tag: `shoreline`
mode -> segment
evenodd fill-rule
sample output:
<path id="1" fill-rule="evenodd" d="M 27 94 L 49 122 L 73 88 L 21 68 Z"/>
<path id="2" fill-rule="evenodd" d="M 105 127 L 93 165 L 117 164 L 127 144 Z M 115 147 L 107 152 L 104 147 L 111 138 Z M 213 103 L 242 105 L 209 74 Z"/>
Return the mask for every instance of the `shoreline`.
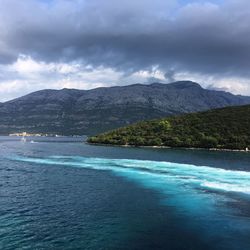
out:
<path id="1" fill-rule="evenodd" d="M 239 152 L 250 153 L 250 150 L 231 149 L 211 148 L 201 148 L 189 147 L 191 148 L 185 147 L 178 147 L 160 146 L 145 146 L 127 145 L 129 144 L 125 145 L 110 144 L 98 143 L 91 143 L 86 141 L 85 143 L 90 145 L 103 146 L 123 147 L 132 148 L 141 148 L 158 149 L 175 149 L 192 150 L 200 150 L 211 151 L 228 152 Z"/>

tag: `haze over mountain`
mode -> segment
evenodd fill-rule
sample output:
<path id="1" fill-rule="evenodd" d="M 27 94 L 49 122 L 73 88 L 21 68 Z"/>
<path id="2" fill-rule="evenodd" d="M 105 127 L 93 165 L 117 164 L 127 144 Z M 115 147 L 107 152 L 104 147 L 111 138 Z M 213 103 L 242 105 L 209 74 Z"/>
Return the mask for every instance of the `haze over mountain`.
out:
<path id="1" fill-rule="evenodd" d="M 91 134 L 100 132 L 130 124 L 138 121 L 169 116 L 177 114 L 194 112 L 229 106 L 250 104 L 250 97 L 246 97 L 232 94 L 227 92 L 203 89 L 199 84 L 189 81 L 180 81 L 169 84 L 154 83 L 149 85 L 137 84 L 120 87 L 122 86 L 103 88 L 88 90 L 65 89 L 59 90 L 41 90 L 13 100 L 0 104 L 0 133 L 3 134 L 25 131 L 30 132 L 49 133 L 64 134 L 68 135 L 75 134 Z"/>

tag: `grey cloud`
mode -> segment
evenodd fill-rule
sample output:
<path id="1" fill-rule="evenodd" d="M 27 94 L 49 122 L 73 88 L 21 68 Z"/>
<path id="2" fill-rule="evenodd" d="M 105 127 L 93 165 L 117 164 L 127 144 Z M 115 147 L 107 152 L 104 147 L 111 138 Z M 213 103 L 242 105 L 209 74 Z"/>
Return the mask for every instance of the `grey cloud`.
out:
<path id="1" fill-rule="evenodd" d="M 172 70 L 168 70 L 164 75 L 165 78 L 168 83 L 170 83 L 176 81 L 175 75 L 175 71 L 171 69 Z"/>
<path id="2" fill-rule="evenodd" d="M 157 65 L 163 71 L 167 68 L 173 68 L 177 71 L 185 71 L 203 74 L 210 74 L 231 77 L 250 77 L 250 2 L 246 0 L 231 0 L 219 5 L 209 3 L 201 4 L 192 4 L 182 7 L 178 5 L 178 1 L 150 0 L 119 1 L 115 0 L 93 0 L 89 1 L 77 0 L 73 1 L 63 0 L 45 1 L 29 0 L 24 1 L 14 0 L 0 0 L 0 53 L 1 63 L 13 62 L 21 54 L 30 55 L 35 58 L 49 62 L 62 61 L 67 62 L 77 60 L 94 66 L 101 66 L 110 67 L 128 74 L 141 69 L 151 70 L 152 66 Z M 169 71 L 165 76 L 168 81 L 174 78 L 174 72 Z"/>
<path id="3" fill-rule="evenodd" d="M 207 89 L 211 90 L 222 91 L 230 92 L 230 90 L 226 87 L 219 87 L 214 84 L 209 84 L 207 87 Z"/>
<path id="4" fill-rule="evenodd" d="M 147 77 L 147 82 L 145 82 L 150 84 L 151 83 L 161 83 L 162 81 L 162 79 L 155 77 L 149 77 L 148 79 Z"/>

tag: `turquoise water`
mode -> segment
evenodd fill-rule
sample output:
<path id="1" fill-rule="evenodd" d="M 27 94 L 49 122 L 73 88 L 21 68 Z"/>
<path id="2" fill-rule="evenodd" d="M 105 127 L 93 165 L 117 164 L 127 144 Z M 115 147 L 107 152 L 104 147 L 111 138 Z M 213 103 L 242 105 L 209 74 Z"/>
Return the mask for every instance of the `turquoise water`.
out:
<path id="1" fill-rule="evenodd" d="M 82 143 L 82 138 L 33 138 L 34 143 L 23 143 L 15 138 L 2 137 L 0 145 L 0 226 L 0 249 L 7 249 L 250 249 L 250 154 L 244 153 L 196 151 L 182 150 L 125 148 L 93 146 Z"/>

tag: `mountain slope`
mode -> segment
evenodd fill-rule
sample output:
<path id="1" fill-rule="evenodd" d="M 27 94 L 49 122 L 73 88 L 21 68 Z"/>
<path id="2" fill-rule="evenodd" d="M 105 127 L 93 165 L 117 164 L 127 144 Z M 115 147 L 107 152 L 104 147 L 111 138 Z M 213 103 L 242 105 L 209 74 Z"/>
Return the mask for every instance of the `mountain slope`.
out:
<path id="1" fill-rule="evenodd" d="M 138 121 L 164 117 L 177 114 L 193 112 L 228 106 L 250 104 L 250 97 L 237 96 L 226 92 L 203 89 L 201 86 L 196 83 L 188 81 L 183 81 L 170 84 L 162 84 L 156 83 L 149 85 L 138 84 L 120 87 L 100 88 L 89 90 L 64 89 L 60 90 L 41 90 L 19 98 L 4 103 L 0 103 L 0 134 L 4 134 L 22 131 L 34 132 L 65 134 L 92 134 L 127 125 Z"/>
<path id="2" fill-rule="evenodd" d="M 245 149 L 250 146 L 250 105 L 242 106 L 230 107 L 203 112 L 176 116 L 163 119 L 142 122 L 89 138 L 88 141 L 91 143 L 99 143 L 119 145 L 153 146 L 187 147 L 213 148 L 232 149 Z"/>

